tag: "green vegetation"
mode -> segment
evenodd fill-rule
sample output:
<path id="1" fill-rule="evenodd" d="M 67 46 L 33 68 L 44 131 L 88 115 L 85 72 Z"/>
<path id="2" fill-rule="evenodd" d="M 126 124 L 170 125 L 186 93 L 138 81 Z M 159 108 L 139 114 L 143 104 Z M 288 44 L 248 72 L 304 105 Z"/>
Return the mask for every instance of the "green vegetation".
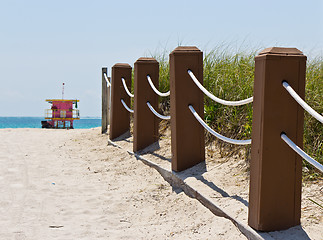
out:
<path id="1" fill-rule="evenodd" d="M 308 61 L 307 65 L 306 80 L 306 102 L 316 111 L 323 114 L 323 58 L 322 56 L 312 60 Z M 304 148 L 306 152 L 316 160 L 323 164 L 323 124 L 318 121 L 305 111 L 304 141 Z M 313 171 L 313 168 L 309 164 L 305 163 L 305 165 L 310 171 L 306 178 L 310 180 L 315 179 L 319 176 L 318 172 Z"/>
<path id="2" fill-rule="evenodd" d="M 241 100 L 249 97 L 253 95 L 254 68 L 254 58 L 256 55 L 256 51 L 249 53 L 234 53 L 218 48 L 204 55 L 204 86 L 217 97 L 227 100 Z M 251 138 L 252 124 L 252 104 L 235 107 L 225 106 L 216 103 L 205 96 L 205 121 L 215 130 L 221 134 L 236 139 L 246 139 Z M 306 101 L 311 107 L 320 113 L 323 113 L 323 58 L 321 57 L 307 61 L 306 85 Z M 304 148 L 307 153 L 323 165 L 323 125 L 306 112 L 305 115 L 304 138 Z M 242 146 L 234 146 L 221 141 L 207 133 L 207 144 L 216 143 L 220 148 L 222 156 L 237 154 L 243 154 L 247 161 L 250 157 L 250 146 L 246 147 Z M 168 55 L 162 54 L 154 57 L 160 62 L 160 91 L 165 92 L 169 90 L 169 70 Z M 317 172 L 309 164 L 305 163 L 304 164 L 308 170 L 305 176 L 307 180 L 316 179 L 322 175 Z M 161 109 L 164 114 L 169 114 L 169 98 L 161 98 Z"/>

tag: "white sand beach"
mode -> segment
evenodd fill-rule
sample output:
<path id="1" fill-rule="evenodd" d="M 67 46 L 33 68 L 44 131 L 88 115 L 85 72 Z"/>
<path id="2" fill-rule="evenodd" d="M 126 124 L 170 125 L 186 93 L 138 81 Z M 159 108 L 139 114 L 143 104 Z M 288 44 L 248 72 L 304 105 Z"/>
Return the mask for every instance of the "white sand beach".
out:
<path id="1" fill-rule="evenodd" d="M 131 138 L 117 142 L 120 148 L 108 144 L 108 135 L 100 133 L 100 128 L 77 130 L 27 129 L 0 129 L 0 216 L 0 239 L 150 239 L 247 239 L 230 220 L 215 215 L 197 200 L 186 195 L 181 189 L 172 187 L 155 169 L 148 166 L 125 150 L 131 151 Z M 247 217 L 248 185 L 248 176 L 244 160 L 208 157 L 206 171 L 193 179 L 188 170 L 185 180 L 193 184 L 198 180 L 196 187 L 212 199 L 242 222 L 246 222 Z M 302 218 L 302 226 L 291 230 L 270 233 L 264 237 L 275 239 L 301 239 L 296 235 L 310 239 L 323 239 L 323 226 L 322 209 L 313 203 L 309 198 L 322 203 L 322 181 L 311 184 L 307 183 L 303 185 Z M 170 145 L 169 134 L 166 133 L 160 142 L 161 148 L 152 154 L 141 155 L 167 169 L 170 168 Z"/>

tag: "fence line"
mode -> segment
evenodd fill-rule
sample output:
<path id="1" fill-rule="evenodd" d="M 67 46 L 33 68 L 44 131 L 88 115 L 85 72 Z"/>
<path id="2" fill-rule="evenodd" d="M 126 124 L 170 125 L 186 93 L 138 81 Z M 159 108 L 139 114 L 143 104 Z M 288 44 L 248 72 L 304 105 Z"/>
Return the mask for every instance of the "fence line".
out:
<path id="1" fill-rule="evenodd" d="M 245 140 L 237 140 L 226 137 L 218 133 L 209 127 L 202 119 L 195 110 L 193 106 L 191 105 L 189 105 L 189 108 L 192 113 L 194 116 L 203 127 L 214 136 L 228 143 L 239 145 L 247 145 L 251 144 L 251 139 Z"/>
<path id="2" fill-rule="evenodd" d="M 129 90 L 127 86 L 124 78 L 121 78 L 123 86 L 125 90 L 129 97 L 133 98 L 134 97 L 134 93 L 133 95 Z"/>
<path id="3" fill-rule="evenodd" d="M 129 114 L 120 107 L 119 99 L 126 110 L 137 117 L 137 128 L 134 124 L 134 145 L 139 135 L 143 135 L 143 130 L 149 123 L 157 130 L 158 126 L 156 117 L 166 120 L 172 119 L 171 130 L 172 146 L 172 171 L 182 171 L 199 163 L 205 161 L 205 129 L 211 134 L 221 140 L 231 144 L 246 145 L 252 144 L 251 149 L 248 224 L 256 230 L 267 231 L 282 230 L 299 224 L 300 220 L 301 168 L 301 158 L 292 151 L 294 151 L 323 173 L 323 165 L 316 161 L 295 144 L 301 145 L 303 129 L 303 111 L 297 104 L 289 104 L 288 96 L 281 87 L 281 84 L 297 102 L 316 119 L 323 123 L 323 116 L 316 112 L 299 96 L 304 94 L 304 88 L 299 88 L 297 94 L 285 80 L 281 83 L 280 79 L 289 79 L 291 84 L 302 86 L 305 82 L 306 58 L 298 49 L 276 48 L 265 49 L 255 59 L 255 84 L 253 110 L 253 124 L 252 139 L 238 140 L 226 137 L 213 130 L 203 119 L 204 94 L 218 103 L 229 106 L 239 106 L 253 102 L 253 97 L 238 101 L 229 101 L 218 98 L 208 91 L 199 80 L 203 80 L 203 53 L 195 47 L 178 47 L 170 55 L 170 91 L 162 93 L 155 86 L 158 82 L 158 72 L 155 68 L 143 67 L 144 63 L 159 65 L 150 59 L 139 59 L 135 64 L 135 91 L 133 95 L 129 90 L 124 79 L 130 80 L 132 76 L 120 75 L 116 76 L 117 80 L 121 78 L 123 87 L 128 95 L 135 98 L 135 111 L 129 108 L 123 99 L 129 100 L 127 95 L 121 89 L 121 83 L 112 80 L 114 91 L 118 92 L 117 97 L 114 101 L 118 109 L 122 109 L 123 118 L 129 121 Z M 171 116 L 164 116 L 156 111 L 158 105 L 155 105 L 157 96 L 149 89 L 149 85 L 158 96 L 167 97 L 172 92 L 170 99 L 171 103 Z M 283 131 L 296 133 L 297 137 L 292 141 Z M 199 88 L 193 87 L 187 83 L 192 80 Z M 158 134 L 154 133 L 153 141 L 158 141 Z M 279 169 L 272 167 L 283 162 Z M 155 117 L 145 107 L 145 102 Z M 189 134 L 190 138 L 183 138 L 184 134 Z M 143 147 L 139 143 L 136 151 Z M 270 113 L 275 109 L 274 117 Z M 282 148 L 287 151 L 275 151 Z M 296 124 L 288 124 L 293 120 Z M 121 124 L 116 119 L 114 123 Z M 278 140 L 279 135 L 283 141 Z M 297 120 L 292 118 L 297 115 Z M 285 142 L 291 149 L 286 147 Z"/>
<path id="4" fill-rule="evenodd" d="M 126 104 L 122 98 L 121 101 L 121 102 L 125 109 L 131 113 L 134 113 L 134 110 L 130 109 Z"/>
<path id="5" fill-rule="evenodd" d="M 165 116 L 158 113 L 151 105 L 149 101 L 148 100 L 147 105 L 154 115 L 155 115 L 161 119 L 166 120 L 170 120 L 171 118 L 171 116 Z"/>
<path id="6" fill-rule="evenodd" d="M 295 100 L 298 104 L 302 106 L 307 112 L 315 118 L 322 123 L 323 123 L 323 116 L 321 115 L 309 106 L 294 90 L 288 83 L 288 82 L 284 80 L 282 83 L 284 87 L 288 92 Z"/>
<path id="7" fill-rule="evenodd" d="M 158 90 L 157 89 L 154 85 L 149 75 L 147 75 L 147 79 L 151 87 L 157 95 L 158 95 L 162 97 L 166 97 L 170 95 L 170 91 L 163 93 Z"/>
<path id="8" fill-rule="evenodd" d="M 205 88 L 204 87 L 198 80 L 195 76 L 193 72 L 189 69 L 188 72 L 191 78 L 194 82 L 200 89 L 202 92 L 213 100 L 221 104 L 231 106 L 238 106 L 247 104 L 252 102 L 253 101 L 253 97 L 250 97 L 250 98 L 238 101 L 229 101 L 221 99 L 217 97 L 212 94 Z"/>
<path id="9" fill-rule="evenodd" d="M 282 132 L 281 137 L 288 145 L 290 147 L 305 160 L 316 168 L 322 172 L 323 172 L 323 165 L 322 165 L 311 157 L 306 153 L 299 147 L 290 139 L 289 139 L 285 133 L 283 133 Z"/>

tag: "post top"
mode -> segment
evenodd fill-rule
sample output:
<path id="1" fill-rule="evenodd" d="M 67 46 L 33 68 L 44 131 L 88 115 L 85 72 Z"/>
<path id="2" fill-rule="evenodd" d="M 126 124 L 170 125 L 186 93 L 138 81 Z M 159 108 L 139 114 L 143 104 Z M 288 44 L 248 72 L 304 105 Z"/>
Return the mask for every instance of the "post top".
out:
<path id="1" fill-rule="evenodd" d="M 176 53 L 191 52 L 202 52 L 195 46 L 178 46 L 178 47 L 174 49 L 171 53 L 171 54 Z"/>
<path id="2" fill-rule="evenodd" d="M 141 57 L 135 62 L 138 63 L 158 63 L 158 62 L 155 58 Z"/>
<path id="3" fill-rule="evenodd" d="M 117 63 L 113 65 L 113 67 L 124 68 L 131 68 L 131 66 L 127 63 Z"/>
<path id="4" fill-rule="evenodd" d="M 296 48 L 292 48 L 274 47 L 269 47 L 271 48 L 267 48 L 261 51 L 258 55 L 274 54 L 281 55 L 303 55 L 303 52 L 299 50 Z"/>

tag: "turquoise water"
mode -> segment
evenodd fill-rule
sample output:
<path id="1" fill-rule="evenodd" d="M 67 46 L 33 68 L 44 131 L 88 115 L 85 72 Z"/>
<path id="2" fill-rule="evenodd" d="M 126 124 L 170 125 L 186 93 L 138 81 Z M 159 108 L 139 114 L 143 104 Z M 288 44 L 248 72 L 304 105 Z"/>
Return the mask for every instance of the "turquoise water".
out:
<path id="1" fill-rule="evenodd" d="M 45 119 L 41 117 L 0 117 L 0 129 L 3 128 L 41 128 L 41 121 L 44 121 Z M 75 120 L 73 124 L 75 129 L 87 129 L 101 126 L 101 119 L 99 118 L 83 118 L 85 119 Z"/>

